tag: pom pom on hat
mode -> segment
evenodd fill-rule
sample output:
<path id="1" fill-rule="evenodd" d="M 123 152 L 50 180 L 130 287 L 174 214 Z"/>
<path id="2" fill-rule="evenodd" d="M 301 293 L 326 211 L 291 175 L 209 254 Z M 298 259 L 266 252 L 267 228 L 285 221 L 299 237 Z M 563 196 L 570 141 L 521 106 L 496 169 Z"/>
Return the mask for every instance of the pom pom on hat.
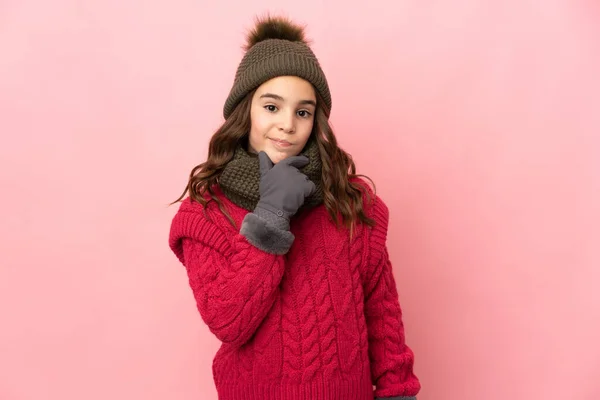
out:
<path id="1" fill-rule="evenodd" d="M 269 39 L 278 39 L 296 42 L 302 42 L 308 45 L 308 42 L 305 37 L 304 28 L 284 17 L 274 17 L 269 16 L 257 19 L 256 26 L 249 33 L 247 37 L 247 42 L 244 48 L 247 51 L 257 43 Z"/>

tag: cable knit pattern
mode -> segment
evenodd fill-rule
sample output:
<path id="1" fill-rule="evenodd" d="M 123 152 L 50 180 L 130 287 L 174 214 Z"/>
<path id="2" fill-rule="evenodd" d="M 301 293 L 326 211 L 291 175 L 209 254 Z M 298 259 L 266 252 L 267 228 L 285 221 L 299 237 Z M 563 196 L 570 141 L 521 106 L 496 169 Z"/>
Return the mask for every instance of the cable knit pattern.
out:
<path id="1" fill-rule="evenodd" d="M 315 309 L 319 324 L 321 358 L 323 367 L 323 376 L 332 376 L 339 371 L 340 366 L 339 362 L 336 329 L 333 308 L 333 303 L 329 286 L 329 280 L 319 278 L 329 271 L 331 265 L 324 261 L 325 249 L 325 239 L 322 229 L 317 229 L 312 232 L 315 237 L 316 241 L 315 245 L 309 248 L 302 248 L 302 253 L 306 254 L 308 258 L 312 263 L 320 266 L 319 274 L 315 274 L 312 279 L 314 287 L 313 294 L 315 301 Z M 294 249 L 300 249 L 299 246 Z"/>
<path id="2" fill-rule="evenodd" d="M 187 212 L 181 212 L 176 219 L 173 233 L 176 237 L 192 233 L 192 237 L 183 239 L 177 247 L 182 259 L 190 259 L 187 263 L 190 285 L 194 293 L 200 313 L 210 329 L 222 342 L 237 345 L 243 344 L 252 336 L 272 305 L 278 293 L 277 288 L 283 274 L 284 262 L 283 257 L 276 257 L 260 251 L 248 243 L 244 237 L 238 234 L 229 244 L 208 224 L 193 225 L 185 224 L 191 220 L 203 221 L 196 216 L 186 217 Z M 221 247 L 216 247 L 212 242 L 216 242 Z"/>
<path id="3" fill-rule="evenodd" d="M 254 345 L 256 361 L 253 366 L 255 375 L 263 375 L 268 379 L 277 379 L 281 377 L 283 360 L 283 345 L 282 330 L 280 329 L 281 313 L 281 296 L 279 296 L 271 311 L 268 315 L 263 324 L 263 328 L 257 330 Z"/>
<path id="4" fill-rule="evenodd" d="M 421 387 L 413 372 L 413 354 L 405 343 L 398 296 L 386 247 L 388 209 L 378 197 L 373 207 L 367 208 L 368 214 L 378 222 L 376 228 L 358 227 L 351 242 L 347 231 L 337 229 L 322 206 L 299 213 L 291 220 L 290 229 L 296 238 L 287 255 L 272 255 L 254 247 L 227 221 L 214 202 L 205 207 L 186 199 L 173 219 L 169 240 L 170 247 L 186 268 L 190 286 L 202 318 L 209 328 L 223 343 L 213 362 L 213 374 L 220 400 L 372 400 L 376 397 L 383 399 L 399 396 L 404 400 L 414 399 Z M 234 204 L 217 188 L 216 193 L 239 227 L 248 211 Z"/>
<path id="5" fill-rule="evenodd" d="M 367 253 L 365 249 L 362 233 L 362 227 L 358 227 L 356 235 L 353 239 L 350 247 L 348 256 L 351 261 L 353 276 L 353 292 L 356 318 L 358 322 L 358 330 L 359 334 L 358 341 L 358 347 L 360 360 L 368 358 L 368 335 L 367 326 L 364 317 L 364 293 L 360 274 L 361 266 L 367 261 Z"/>

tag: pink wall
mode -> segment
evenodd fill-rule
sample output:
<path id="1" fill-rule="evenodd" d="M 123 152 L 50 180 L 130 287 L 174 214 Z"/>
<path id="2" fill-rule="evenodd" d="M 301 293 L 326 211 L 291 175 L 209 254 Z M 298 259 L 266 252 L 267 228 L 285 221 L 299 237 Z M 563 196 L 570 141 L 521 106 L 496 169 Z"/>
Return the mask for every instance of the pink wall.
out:
<path id="1" fill-rule="evenodd" d="M 168 226 L 176 208 L 164 206 L 179 195 L 191 167 L 204 158 L 208 138 L 221 120 L 221 108 L 240 58 L 243 34 L 255 12 L 283 10 L 307 26 L 330 82 L 334 101 L 333 123 L 343 146 L 353 154 L 361 171 L 373 177 L 392 212 L 389 243 L 405 314 L 408 339 L 417 356 L 416 370 L 424 386 L 420 400 L 599 399 L 600 390 L 600 295 L 597 288 L 600 277 L 600 7 L 593 1 L 389 1 L 387 7 L 339 1 L 254 1 L 216 6 L 216 2 L 105 1 L 101 2 L 4 0 L 0 6 L 0 183 L 2 188 L 0 238 L 0 400 L 215 399 L 210 364 L 218 344 L 200 320 L 183 270 L 167 247 Z"/>

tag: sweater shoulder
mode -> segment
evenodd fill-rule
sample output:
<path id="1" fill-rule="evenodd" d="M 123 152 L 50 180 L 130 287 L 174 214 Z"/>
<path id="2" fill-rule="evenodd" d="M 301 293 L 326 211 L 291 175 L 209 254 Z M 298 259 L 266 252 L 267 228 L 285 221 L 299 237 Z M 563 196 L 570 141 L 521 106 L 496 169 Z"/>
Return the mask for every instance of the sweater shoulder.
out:
<path id="1" fill-rule="evenodd" d="M 178 210 L 171 221 L 169 236 L 169 246 L 182 263 L 183 261 L 183 240 L 190 239 L 219 251 L 226 252 L 229 246 L 228 239 L 229 232 L 232 228 L 214 201 L 204 205 L 195 201 L 188 196 L 181 203 Z"/>

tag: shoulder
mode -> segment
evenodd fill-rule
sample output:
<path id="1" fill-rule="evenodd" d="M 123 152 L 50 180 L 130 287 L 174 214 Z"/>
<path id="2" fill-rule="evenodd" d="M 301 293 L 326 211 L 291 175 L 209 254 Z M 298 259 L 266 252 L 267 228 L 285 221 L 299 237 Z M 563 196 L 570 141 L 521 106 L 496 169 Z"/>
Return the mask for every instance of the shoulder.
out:
<path id="1" fill-rule="evenodd" d="M 222 227 L 225 232 L 228 227 L 232 227 L 229 221 L 224 214 L 218 203 L 211 197 L 211 194 L 206 191 L 201 196 L 205 203 L 205 205 L 189 197 L 182 200 L 178 210 L 173 219 L 172 225 L 191 220 L 198 220 L 204 223 L 211 223 Z M 246 211 L 231 202 L 224 194 L 217 184 L 212 189 L 214 196 L 234 219 L 237 220 L 243 217 Z"/>
<path id="2" fill-rule="evenodd" d="M 350 178 L 350 182 L 358 186 L 362 193 L 363 208 L 367 216 L 375 220 L 377 226 L 386 230 L 389 219 L 389 209 L 387 205 L 381 197 L 377 193 L 373 183 L 369 180 L 361 177 Z"/>
<path id="3" fill-rule="evenodd" d="M 191 230 L 192 222 L 201 223 L 209 223 L 211 218 L 210 219 L 211 209 L 210 204 L 204 205 L 194 200 L 191 197 L 187 197 L 181 201 L 180 205 L 171 222 L 171 234 L 179 235 L 183 234 L 192 235 L 195 234 Z"/>
<path id="4" fill-rule="evenodd" d="M 215 248 L 223 248 L 227 243 L 227 239 L 226 228 L 229 224 L 218 208 L 218 206 L 214 201 L 204 205 L 187 196 L 181 203 L 171 222 L 169 234 L 169 246 L 174 253 L 182 260 L 183 254 L 182 243 L 184 239 L 191 239 L 196 242 Z M 210 197 L 208 194 L 204 197 L 208 200 Z"/>

